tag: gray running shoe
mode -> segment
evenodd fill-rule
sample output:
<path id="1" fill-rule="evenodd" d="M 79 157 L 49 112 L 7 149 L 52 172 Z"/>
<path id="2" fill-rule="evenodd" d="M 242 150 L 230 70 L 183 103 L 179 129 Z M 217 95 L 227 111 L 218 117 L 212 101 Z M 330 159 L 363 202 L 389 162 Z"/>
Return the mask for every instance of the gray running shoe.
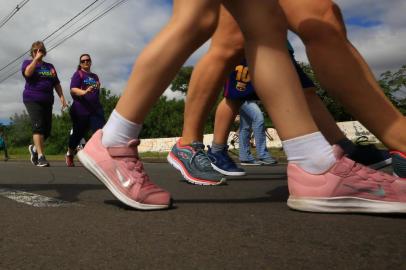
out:
<path id="1" fill-rule="evenodd" d="M 32 145 L 29 145 L 28 149 L 30 154 L 30 160 L 32 164 L 36 166 L 38 163 L 38 154 L 35 150 L 34 152 L 34 145 L 30 144 Z"/>
<path id="2" fill-rule="evenodd" d="M 259 159 L 258 162 L 262 165 L 276 165 L 278 163 L 277 160 L 273 159 L 275 158 L 269 157 L 264 159 Z"/>
<path id="3" fill-rule="evenodd" d="M 254 160 L 242 161 L 241 159 L 240 163 L 241 165 L 246 166 L 259 166 L 263 164 L 261 163 L 260 162 L 256 160 Z"/>
<path id="4" fill-rule="evenodd" d="M 226 182 L 226 178 L 221 174 L 212 168 L 211 161 L 204 150 L 204 144 L 200 142 L 193 142 L 192 145 L 184 146 L 180 146 L 179 140 L 173 147 L 167 158 L 168 162 L 175 168 L 181 172 L 185 180 L 193 184 L 200 185 L 219 185 Z"/>
<path id="5" fill-rule="evenodd" d="M 45 156 L 42 156 L 38 158 L 37 166 L 40 167 L 49 167 L 49 163 L 46 159 Z"/>

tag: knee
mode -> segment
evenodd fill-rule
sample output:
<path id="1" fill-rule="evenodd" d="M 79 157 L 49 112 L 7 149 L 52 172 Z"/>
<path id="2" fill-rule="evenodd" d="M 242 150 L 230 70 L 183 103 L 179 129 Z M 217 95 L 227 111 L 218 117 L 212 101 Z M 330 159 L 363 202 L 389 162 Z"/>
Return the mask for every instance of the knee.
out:
<path id="1" fill-rule="evenodd" d="M 261 112 L 260 114 L 256 114 L 253 118 L 253 120 L 252 124 L 253 128 L 259 128 L 264 127 L 264 118 Z"/>
<path id="2" fill-rule="evenodd" d="M 239 44 L 227 44 L 229 45 L 221 46 L 214 46 L 210 48 L 210 52 L 212 56 L 212 57 L 216 59 L 215 61 L 221 62 L 225 63 L 226 66 L 232 65 L 236 65 L 241 61 L 244 56 L 244 49 L 243 45 L 239 46 Z"/>
<path id="3" fill-rule="evenodd" d="M 193 41 L 204 42 L 210 38 L 214 32 L 217 26 L 218 18 L 218 14 L 214 12 L 206 12 L 205 16 L 193 16 L 193 14 L 184 14 L 177 16 L 173 17 L 171 21 L 171 28 L 178 30 L 179 34 L 184 38 L 188 38 Z"/>

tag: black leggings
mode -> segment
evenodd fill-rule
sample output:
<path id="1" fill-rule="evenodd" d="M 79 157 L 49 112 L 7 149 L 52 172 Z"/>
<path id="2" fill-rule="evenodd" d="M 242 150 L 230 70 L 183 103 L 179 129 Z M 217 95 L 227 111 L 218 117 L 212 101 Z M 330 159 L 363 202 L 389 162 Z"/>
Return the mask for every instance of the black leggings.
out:
<path id="1" fill-rule="evenodd" d="M 95 132 L 103 127 L 105 123 L 104 114 L 102 110 L 89 115 L 79 115 L 74 112 L 71 109 L 70 114 L 72 122 L 72 126 L 73 126 L 71 135 L 69 137 L 69 148 L 73 150 L 77 147 L 81 140 L 89 129 Z"/>
<path id="2" fill-rule="evenodd" d="M 44 140 L 48 138 L 51 134 L 52 120 L 52 108 L 53 104 L 48 102 L 24 102 L 26 108 L 31 120 L 32 130 L 32 134 L 40 134 L 44 136 Z"/>

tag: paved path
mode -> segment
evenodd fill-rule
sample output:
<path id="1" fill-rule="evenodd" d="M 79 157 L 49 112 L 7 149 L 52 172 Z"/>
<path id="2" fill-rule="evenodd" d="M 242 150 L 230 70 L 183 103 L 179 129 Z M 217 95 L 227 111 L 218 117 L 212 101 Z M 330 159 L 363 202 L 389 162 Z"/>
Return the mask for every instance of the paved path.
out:
<path id="1" fill-rule="evenodd" d="M 37 168 L 26 162 L 0 162 L 0 269 L 183 269 L 389 269 L 406 269 L 406 216 L 341 215 L 333 214 L 309 214 L 289 210 L 285 203 L 288 195 L 286 183 L 285 164 L 274 167 L 250 167 L 248 176 L 229 179 L 228 185 L 217 187 L 203 187 L 186 184 L 175 170 L 165 163 L 146 164 L 146 168 L 152 178 L 163 187 L 171 191 L 175 200 L 175 206 L 172 210 L 146 212 L 129 209 L 120 203 L 90 174 L 82 167 L 68 168 L 61 162 L 52 162 L 51 168 Z"/>

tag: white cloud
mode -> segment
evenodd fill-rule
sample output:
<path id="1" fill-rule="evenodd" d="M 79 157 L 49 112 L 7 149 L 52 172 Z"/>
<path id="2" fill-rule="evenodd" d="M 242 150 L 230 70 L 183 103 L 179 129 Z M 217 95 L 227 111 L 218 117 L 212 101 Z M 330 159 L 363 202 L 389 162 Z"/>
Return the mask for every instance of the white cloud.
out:
<path id="1" fill-rule="evenodd" d="M 52 51 L 46 56 L 45 61 L 52 63 L 56 68 L 66 97 L 71 100 L 69 90 L 70 79 L 77 66 L 80 54 L 87 53 L 91 55 L 93 62 L 92 70 L 99 75 L 104 87 L 112 90 L 114 94 L 120 94 L 125 85 L 134 61 L 141 51 L 151 39 L 165 24 L 171 16 L 171 6 L 168 1 L 160 0 L 138 0 L 128 2 L 109 13 Z M 73 0 L 65 1 L 36 0 L 28 2 L 0 31 L 1 40 L 0 61 L 2 67 L 29 49 L 33 41 L 41 40 L 94 1 Z M 19 71 L 17 74 L 0 84 L 0 118 L 8 118 L 15 113 L 21 113 L 25 108 L 22 102 L 22 91 L 24 87 L 24 80 Z M 16 0 L 1 0 L 0 18 L 2 18 L 16 6 Z M 188 60 L 187 64 L 193 64 L 203 52 L 202 48 Z M 84 20 L 72 27 L 70 31 L 96 15 L 96 11 L 92 16 L 88 15 Z M 59 100 L 55 98 L 54 112 L 58 112 L 60 108 Z M 23 61 L 18 61 L 14 67 L 19 69 Z M 106 0 L 105 6 L 112 4 L 115 0 Z M 54 45 L 55 40 L 47 44 L 47 49 Z M 0 72 L 0 78 L 4 76 L 5 72 Z M 102 5 L 96 10 L 101 11 Z"/>
<path id="2" fill-rule="evenodd" d="M 348 35 L 350 40 L 363 56 L 372 69 L 377 78 L 383 72 L 389 70 L 396 70 L 406 63 L 406 18 L 403 13 L 406 9 L 406 1 L 402 0 L 377 1 L 373 0 L 360 0 L 356 1 L 350 0 L 337 0 L 336 2 L 341 8 L 345 19 L 354 17 L 363 18 L 367 21 L 381 22 L 381 24 L 376 26 L 367 28 L 354 25 L 347 25 Z M 302 43 L 297 37 L 292 37 L 292 42 L 295 49 L 298 60 L 308 62 Z"/>
<path id="3" fill-rule="evenodd" d="M 70 98 L 68 89 L 71 76 L 76 68 L 79 55 L 85 52 L 91 54 L 93 61 L 93 71 L 99 75 L 104 86 L 112 90 L 116 94 L 120 94 L 125 84 L 134 61 L 145 46 L 170 18 L 172 6 L 165 0 L 138 0 L 128 2 L 114 10 L 48 54 L 45 60 L 54 64 L 58 72 L 66 96 Z M 337 0 L 346 18 L 355 17 L 364 17 L 370 20 L 383 22 L 379 27 L 363 28 L 352 26 L 348 27 L 350 40 L 354 43 L 376 74 L 389 69 L 394 70 L 406 63 L 406 20 L 404 13 L 406 2 L 402 0 L 379 1 L 373 0 Z M 0 63 L 1 67 L 30 48 L 32 42 L 43 38 L 80 11 L 94 0 L 61 0 L 57 1 L 45 0 L 31 1 L 18 12 L 4 27 L 0 28 L 1 43 L 0 48 Z M 0 84 L 0 118 L 8 118 L 16 112 L 21 113 L 24 109 L 22 102 L 22 92 L 24 85 L 24 81 L 20 73 Z M 16 4 L 16 0 L 1 0 L 0 18 L 4 17 Z M 298 59 L 307 62 L 302 43 L 297 38 L 293 38 L 292 42 L 295 48 Z M 187 61 L 186 65 L 193 65 L 205 51 L 208 47 L 207 43 Z M 59 103 L 57 99 L 55 105 L 55 112 L 59 111 Z M 114 0 L 105 1 L 111 4 Z M 21 66 L 21 60 L 17 66 Z"/>

